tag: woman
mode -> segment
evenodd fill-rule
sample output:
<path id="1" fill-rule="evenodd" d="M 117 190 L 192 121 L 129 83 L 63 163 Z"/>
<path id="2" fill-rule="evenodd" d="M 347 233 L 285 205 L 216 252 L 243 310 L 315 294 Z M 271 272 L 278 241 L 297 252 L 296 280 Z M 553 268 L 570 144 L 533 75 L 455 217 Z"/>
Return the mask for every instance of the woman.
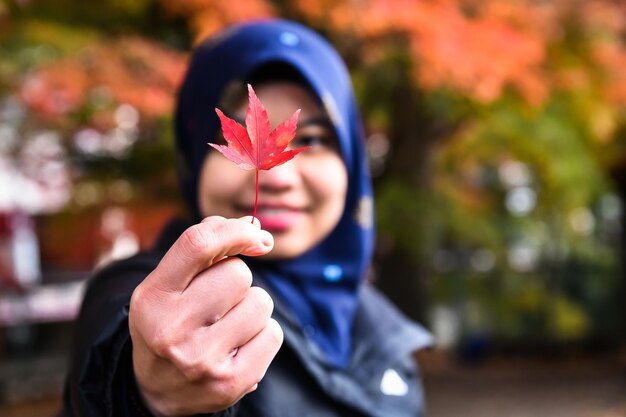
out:
<path id="1" fill-rule="evenodd" d="M 176 118 L 176 140 L 181 162 L 179 172 L 182 189 L 193 215 L 192 223 L 174 222 L 166 228 L 153 250 L 108 267 L 91 282 L 78 323 L 76 348 L 65 394 L 64 411 L 67 415 L 142 415 L 175 416 L 209 413 L 219 416 L 414 416 L 423 414 L 423 401 L 419 375 L 411 353 L 431 343 L 429 334 L 406 319 L 365 281 L 373 243 L 372 199 L 361 128 L 348 73 L 334 49 L 318 35 L 300 25 L 276 19 L 237 25 L 197 48 L 180 93 Z M 232 118 L 244 120 L 247 103 L 243 87 L 252 83 L 274 126 L 300 108 L 300 121 L 292 147 L 311 146 L 285 165 L 261 172 L 259 180 L 259 210 L 253 223 L 250 216 L 254 199 L 254 174 L 241 170 L 206 144 L 212 138 L 219 142 L 219 122 L 213 108 L 218 107 Z"/>

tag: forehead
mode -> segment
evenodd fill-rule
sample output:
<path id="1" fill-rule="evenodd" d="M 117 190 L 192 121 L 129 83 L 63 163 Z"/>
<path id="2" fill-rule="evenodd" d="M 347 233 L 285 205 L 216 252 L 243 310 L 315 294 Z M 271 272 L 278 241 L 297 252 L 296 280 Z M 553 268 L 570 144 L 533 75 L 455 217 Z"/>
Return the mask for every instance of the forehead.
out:
<path id="1" fill-rule="evenodd" d="M 256 94 L 268 112 L 268 116 L 272 119 L 278 117 L 290 116 L 295 111 L 301 109 L 301 117 L 310 116 L 314 116 L 318 117 L 327 114 L 316 95 L 308 88 L 302 84 L 290 81 L 266 81 L 259 84 L 253 85 Z M 238 113 L 246 111 L 248 104 L 248 98 L 247 95 L 240 99 L 236 109 Z"/>

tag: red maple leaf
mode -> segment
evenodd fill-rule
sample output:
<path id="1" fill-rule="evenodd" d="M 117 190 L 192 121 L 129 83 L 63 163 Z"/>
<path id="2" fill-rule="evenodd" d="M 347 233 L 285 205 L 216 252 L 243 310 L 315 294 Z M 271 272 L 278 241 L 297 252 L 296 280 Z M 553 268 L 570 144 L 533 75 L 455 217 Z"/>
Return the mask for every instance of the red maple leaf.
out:
<path id="1" fill-rule="evenodd" d="M 256 214 L 258 199 L 258 186 L 259 170 L 268 170 L 289 161 L 299 153 L 307 149 L 306 147 L 290 150 L 285 150 L 296 133 L 299 109 L 286 121 L 277 126 L 274 130 L 270 130 L 270 122 L 266 110 L 256 95 L 251 85 L 248 84 L 249 100 L 245 121 L 246 127 L 226 116 L 217 108 L 215 109 L 220 119 L 224 138 L 229 146 L 208 143 L 214 148 L 236 164 L 240 168 L 246 170 L 255 170 L 256 189 L 253 218 Z"/>

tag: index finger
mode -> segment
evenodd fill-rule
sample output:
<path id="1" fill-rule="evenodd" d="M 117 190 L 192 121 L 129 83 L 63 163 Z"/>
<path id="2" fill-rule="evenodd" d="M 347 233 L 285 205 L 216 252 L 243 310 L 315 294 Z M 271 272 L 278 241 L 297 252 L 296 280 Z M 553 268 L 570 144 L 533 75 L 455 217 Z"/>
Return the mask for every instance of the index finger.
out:
<path id="1" fill-rule="evenodd" d="M 249 217 L 238 219 L 228 219 L 218 216 L 213 216 L 205 219 L 200 223 L 194 225 L 185 230 L 164 256 L 151 276 L 150 280 L 157 280 L 161 288 L 167 291 L 183 291 L 197 274 L 225 257 L 237 255 L 256 256 L 263 255 L 269 252 L 273 246 L 273 238 L 270 233 L 260 228 L 258 221 L 251 222 Z"/>

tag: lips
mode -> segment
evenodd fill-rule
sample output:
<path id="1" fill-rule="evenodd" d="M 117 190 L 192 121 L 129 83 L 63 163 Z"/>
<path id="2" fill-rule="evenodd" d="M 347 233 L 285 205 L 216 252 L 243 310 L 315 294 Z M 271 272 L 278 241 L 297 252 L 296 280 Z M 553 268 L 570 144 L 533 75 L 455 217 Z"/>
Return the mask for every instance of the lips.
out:
<path id="1" fill-rule="evenodd" d="M 299 219 L 304 213 L 304 209 L 293 206 L 282 204 L 260 204 L 257 209 L 256 217 L 258 218 L 261 223 L 263 229 L 273 232 L 284 232 L 294 226 Z"/>

